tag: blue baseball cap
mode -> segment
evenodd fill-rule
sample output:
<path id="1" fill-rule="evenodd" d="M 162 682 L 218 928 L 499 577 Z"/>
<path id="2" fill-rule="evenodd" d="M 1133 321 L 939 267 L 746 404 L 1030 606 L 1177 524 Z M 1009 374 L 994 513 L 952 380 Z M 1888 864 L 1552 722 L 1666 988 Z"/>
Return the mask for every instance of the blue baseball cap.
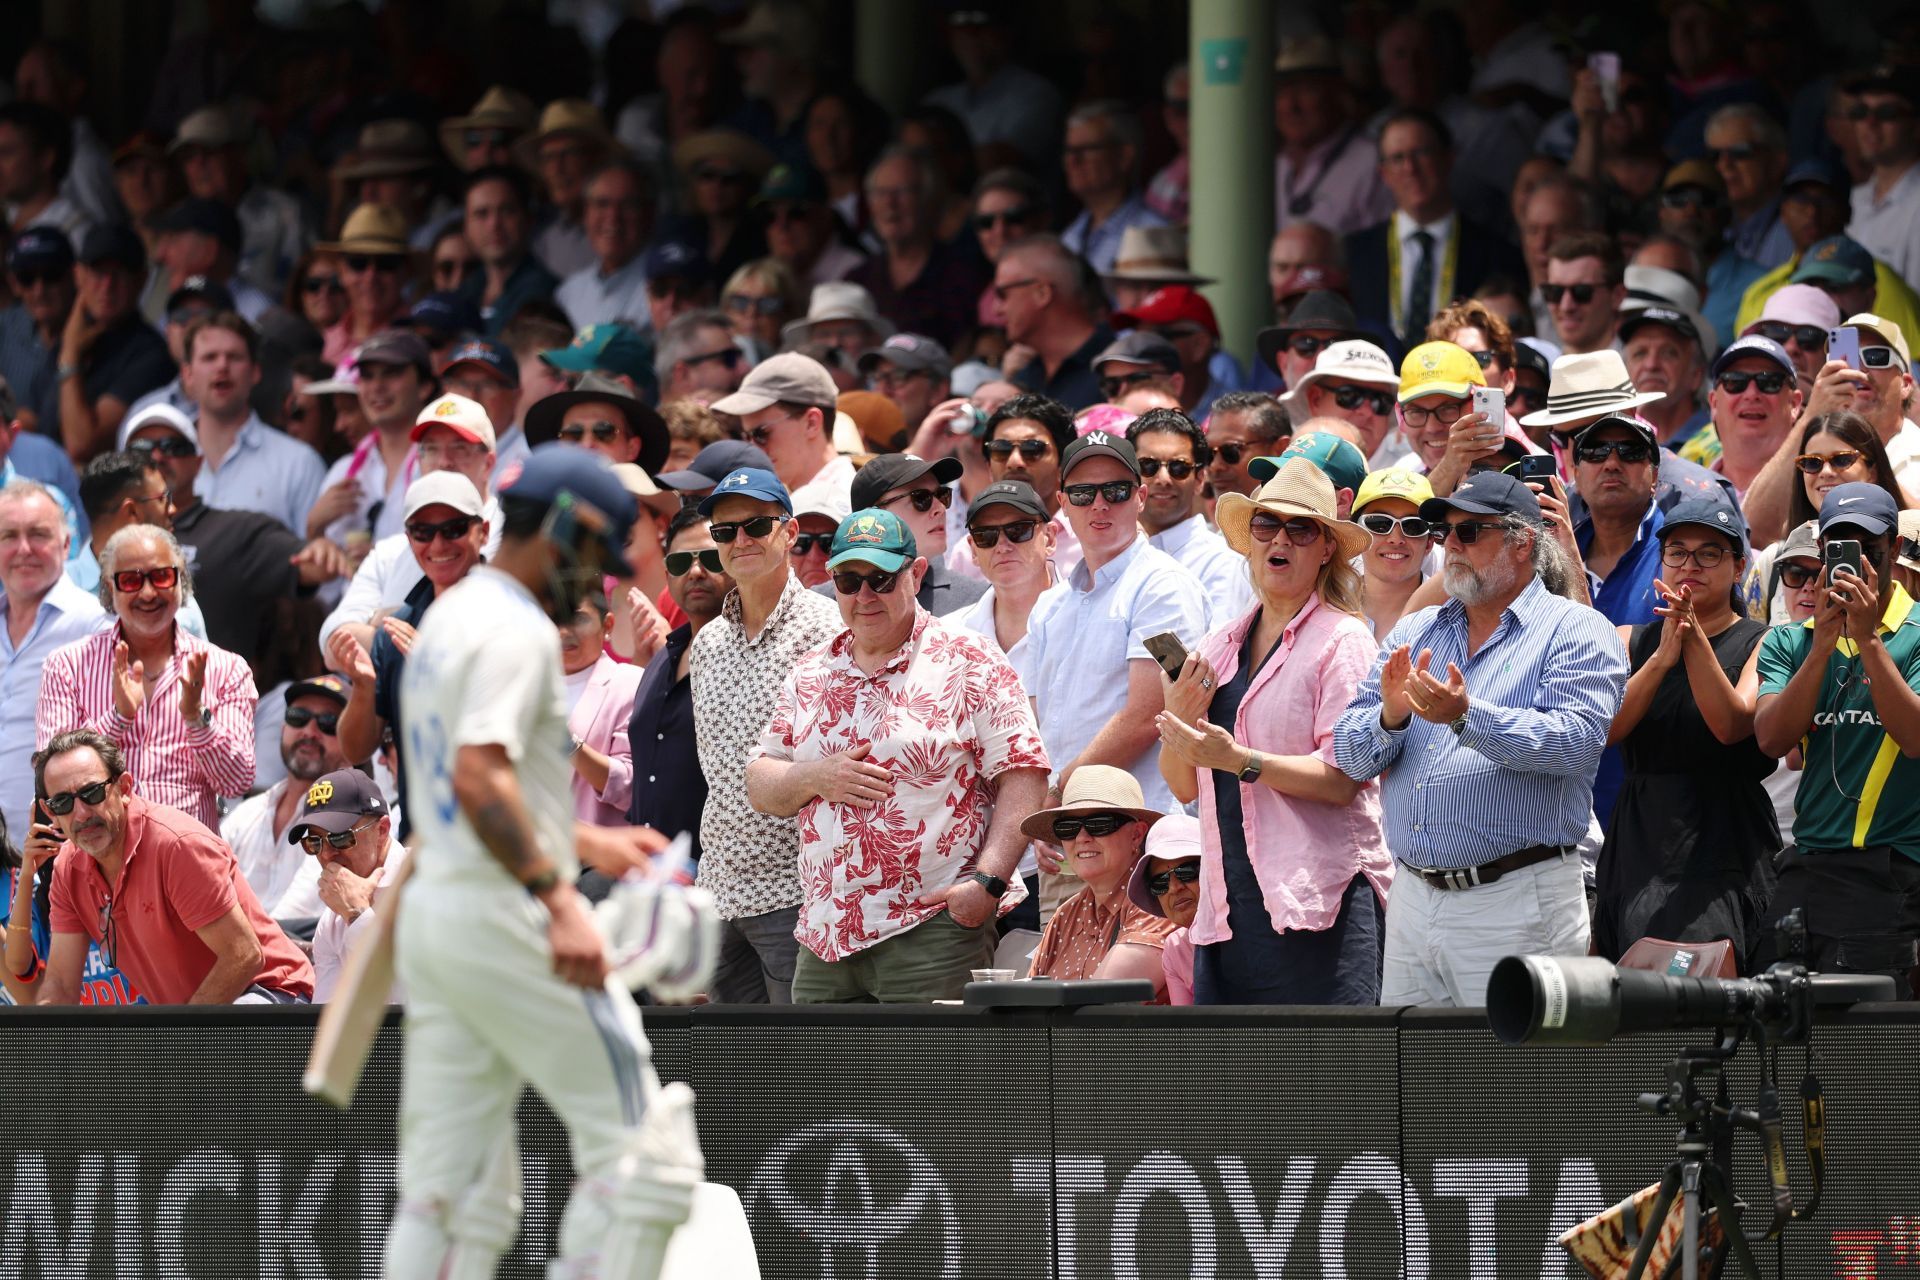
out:
<path id="1" fill-rule="evenodd" d="M 688 468 L 654 476 L 657 484 L 679 491 L 690 491 L 714 488 L 731 472 L 746 468 L 772 472 L 773 464 L 763 450 L 744 440 L 723 439 L 704 446 Z"/>
<path id="2" fill-rule="evenodd" d="M 1716 379 L 1725 368 L 1739 359 L 1751 357 L 1762 357 L 1772 361 L 1788 374 L 1791 383 L 1797 379 L 1797 371 L 1790 354 L 1778 343 L 1757 333 L 1736 339 L 1712 363 L 1709 376 Z"/>
<path id="3" fill-rule="evenodd" d="M 403 323 L 406 327 L 450 335 L 480 332 L 485 326 L 476 304 L 458 293 L 440 292 L 427 295 L 414 304 Z"/>
<path id="4" fill-rule="evenodd" d="M 852 513 L 840 522 L 830 546 L 826 568 L 832 571 L 848 563 L 867 563 L 886 573 L 894 573 L 911 564 L 917 557 L 917 543 L 912 533 L 897 515 L 881 508 L 867 508 Z"/>
<path id="5" fill-rule="evenodd" d="M 1865 482 L 1849 482 L 1835 487 L 1827 493 L 1821 505 L 1819 516 L 1819 532 L 1824 537 L 1835 527 L 1857 527 L 1872 536 L 1888 535 L 1898 528 L 1899 507 L 1893 498 L 1877 484 Z"/>
<path id="6" fill-rule="evenodd" d="M 36 226 L 24 229 L 15 238 L 7 254 L 7 267 L 14 272 L 36 270 L 68 271 L 74 265 L 75 257 L 73 245 L 65 234 L 53 227 Z"/>
<path id="7" fill-rule="evenodd" d="M 1681 500 L 1668 511 L 1658 536 L 1663 540 L 1681 526 L 1705 527 L 1730 539 L 1738 556 L 1747 556 L 1749 548 L 1747 524 L 1742 514 L 1717 485 L 1712 491 Z"/>
<path id="8" fill-rule="evenodd" d="M 725 475 L 714 488 L 713 492 L 700 502 L 698 509 L 702 516 L 711 516 L 713 508 L 721 499 L 736 496 L 746 497 L 776 504 L 788 515 L 792 515 L 792 503 L 788 491 L 771 470 L 750 467 L 733 470 Z"/>
<path id="9" fill-rule="evenodd" d="M 657 243 L 649 248 L 644 256 L 643 271 L 649 280 L 665 277 L 675 277 L 705 282 L 711 275 L 711 267 L 703 251 L 695 246 L 677 241 L 668 240 Z"/>
<path id="10" fill-rule="evenodd" d="M 1786 191 L 1803 184 L 1812 183 L 1830 188 L 1844 201 L 1848 198 L 1853 183 L 1843 167 L 1834 161 L 1819 157 L 1807 157 L 1796 162 L 1787 170 L 1781 189 Z"/>
<path id="11" fill-rule="evenodd" d="M 1450 510 L 1482 515 L 1517 515 L 1537 525 L 1541 520 L 1541 509 L 1532 488 L 1515 477 L 1500 471 L 1488 470 L 1471 473 L 1449 496 L 1431 498 L 1421 504 L 1419 515 L 1430 522 L 1442 520 Z"/>
<path id="12" fill-rule="evenodd" d="M 467 339 L 453 349 L 441 365 L 439 372 L 443 377 L 457 365 L 472 364 L 483 368 L 497 376 L 505 386 L 517 388 L 520 382 L 517 360 L 508 348 L 494 340 L 476 337 Z"/>
<path id="13" fill-rule="evenodd" d="M 1818 241 L 1807 248 L 1790 277 L 1789 283 L 1836 284 L 1842 286 L 1855 286 L 1876 280 L 1875 260 L 1869 251 L 1856 241 L 1844 235 L 1836 235 Z"/>
<path id="14" fill-rule="evenodd" d="M 528 455 L 507 464 L 496 487 L 501 499 L 531 503 L 549 508 L 565 505 L 573 511 L 577 524 L 596 534 L 601 541 L 606 571 L 616 577 L 630 577 L 633 571 L 623 553 L 638 510 L 637 502 L 620 480 L 611 463 L 599 453 L 564 443 L 552 442 L 535 447 Z"/>

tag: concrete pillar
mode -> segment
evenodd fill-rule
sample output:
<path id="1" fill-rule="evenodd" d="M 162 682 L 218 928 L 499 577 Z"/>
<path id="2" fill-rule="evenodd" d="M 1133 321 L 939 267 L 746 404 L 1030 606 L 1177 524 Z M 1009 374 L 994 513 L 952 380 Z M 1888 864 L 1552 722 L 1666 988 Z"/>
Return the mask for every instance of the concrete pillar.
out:
<path id="1" fill-rule="evenodd" d="M 1254 333 L 1272 321 L 1265 260 L 1274 225 L 1273 198 L 1274 148 L 1272 118 L 1273 9 L 1268 0 L 1190 0 L 1191 207 L 1189 257 L 1195 273 L 1217 279 L 1205 291 L 1221 325 L 1223 345 L 1246 365 L 1255 360 Z"/>
<path id="2" fill-rule="evenodd" d="M 857 0 L 855 11 L 855 73 L 858 84 L 885 109 L 896 114 L 914 104 L 927 86 L 915 82 L 928 22 L 940 18 L 938 10 L 897 0 Z"/>

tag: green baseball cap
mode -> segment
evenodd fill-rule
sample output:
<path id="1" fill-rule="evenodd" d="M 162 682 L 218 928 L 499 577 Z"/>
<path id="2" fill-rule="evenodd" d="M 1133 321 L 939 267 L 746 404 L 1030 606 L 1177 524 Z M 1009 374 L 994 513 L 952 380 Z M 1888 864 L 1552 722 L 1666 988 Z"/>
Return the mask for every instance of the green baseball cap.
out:
<path id="1" fill-rule="evenodd" d="M 1336 488 L 1358 492 L 1368 473 L 1366 457 L 1355 446 L 1338 436 L 1324 432 L 1312 432 L 1294 438 L 1289 447 L 1278 457 L 1261 457 L 1253 459 L 1248 465 L 1248 473 L 1255 480 L 1263 483 L 1277 472 L 1285 458 L 1305 457 L 1327 474 Z"/>
<path id="2" fill-rule="evenodd" d="M 917 546 L 914 536 L 897 515 L 881 508 L 868 508 L 852 513 L 840 522 L 829 549 L 828 570 L 835 570 L 847 563 L 862 562 L 888 573 L 897 572 L 917 559 Z"/>
<path id="3" fill-rule="evenodd" d="M 579 330 L 568 347 L 541 352 L 541 359 L 553 368 L 574 373 L 583 373 L 600 370 L 631 378 L 643 386 L 651 386 L 655 379 L 651 343 L 629 325 L 614 322 L 590 325 Z"/>

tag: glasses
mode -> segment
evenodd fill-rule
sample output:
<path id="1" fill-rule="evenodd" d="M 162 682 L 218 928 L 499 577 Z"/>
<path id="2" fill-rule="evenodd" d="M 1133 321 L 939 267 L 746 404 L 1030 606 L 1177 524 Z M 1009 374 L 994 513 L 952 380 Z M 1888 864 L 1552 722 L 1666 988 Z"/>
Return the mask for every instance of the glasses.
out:
<path id="1" fill-rule="evenodd" d="M 1661 563 L 1670 568 L 1679 568 L 1690 562 L 1702 569 L 1712 569 L 1721 564 L 1729 554 L 1728 548 L 1713 543 L 1690 549 L 1671 542 L 1662 545 Z"/>
<path id="2" fill-rule="evenodd" d="M 1717 387 L 1731 395 L 1742 395 L 1750 385 L 1756 384 L 1762 394 L 1770 396 L 1781 394 L 1787 384 L 1787 375 L 1783 372 L 1772 372 L 1727 371 L 1722 373 L 1716 381 Z"/>
<path id="3" fill-rule="evenodd" d="M 1251 445 L 1230 442 L 1211 445 L 1212 452 L 1228 466 L 1238 466 L 1243 458 L 1251 454 Z"/>
<path id="4" fill-rule="evenodd" d="M 1052 447 L 1049 441 L 1038 439 L 1028 439 L 1016 442 L 995 439 L 987 442 L 982 448 L 990 459 L 1007 460 L 1016 450 L 1027 463 L 1036 463 L 1046 457 Z"/>
<path id="5" fill-rule="evenodd" d="M 1296 334 L 1288 339 L 1288 347 L 1294 354 L 1305 357 L 1312 356 L 1339 339 L 1318 337 L 1310 334 Z"/>
<path id="6" fill-rule="evenodd" d="M 804 416 L 805 410 L 800 413 L 791 413 L 765 422 L 746 430 L 743 437 L 756 447 L 764 448 L 771 437 L 773 428 L 782 423 L 796 420 Z"/>
<path id="7" fill-rule="evenodd" d="M 1117 398 L 1133 386 L 1162 377 L 1162 373 L 1156 370 L 1140 370 L 1134 372 L 1103 377 L 1098 381 L 1103 395 L 1110 400 Z"/>
<path id="8" fill-rule="evenodd" d="M 61 284 L 70 280 L 70 273 L 50 270 L 27 270 L 13 272 L 15 278 L 23 291 L 38 286 Z"/>
<path id="9" fill-rule="evenodd" d="M 1271 543 L 1280 533 L 1284 532 L 1288 542 L 1297 547 L 1311 546 L 1318 542 L 1322 535 L 1322 527 L 1318 521 L 1306 518 L 1283 519 L 1267 513 L 1255 513 L 1249 520 L 1249 533 L 1254 540 L 1263 543 Z"/>
<path id="10" fill-rule="evenodd" d="M 1084 817 L 1059 817 L 1053 821 L 1053 832 L 1057 839 L 1063 841 L 1072 839 L 1084 829 L 1090 836 L 1101 837 L 1110 836 L 1134 820 L 1126 816 L 1111 814 L 1097 814 Z"/>
<path id="11" fill-rule="evenodd" d="M 1082 159 L 1119 146 L 1120 144 L 1116 139 L 1094 143 L 1087 143 L 1064 146 L 1061 150 L 1066 159 Z"/>
<path id="12" fill-rule="evenodd" d="M 869 588 L 877 595 L 889 594 L 894 590 L 899 576 L 897 572 L 885 572 L 875 571 L 863 574 L 851 571 L 842 571 L 831 574 L 835 589 L 840 595 L 856 596 L 864 585 Z"/>
<path id="13" fill-rule="evenodd" d="M 1020 280 L 1001 284 L 996 283 L 991 287 L 996 300 L 1004 304 L 1009 294 L 1016 290 L 1040 283 L 1039 278 L 1028 278 Z"/>
<path id="14" fill-rule="evenodd" d="M 411 542 L 423 546 L 430 545 L 437 536 L 451 542 L 456 542 L 467 536 L 472 527 L 479 522 L 478 517 L 464 515 L 437 523 L 427 522 L 411 522 L 404 527 Z"/>
<path id="15" fill-rule="evenodd" d="M 317 725 L 321 733 L 331 736 L 336 734 L 339 717 L 339 713 L 319 713 L 307 708 L 292 707 L 285 710 L 284 721 L 287 726 L 296 729 L 301 729 L 312 723 Z"/>
<path id="16" fill-rule="evenodd" d="M 1436 160 L 1442 153 L 1438 147 L 1428 145 L 1414 147 L 1401 151 L 1381 155 L 1380 161 L 1382 168 L 1412 167 L 1416 162 Z"/>
<path id="17" fill-rule="evenodd" d="M 91 807 L 102 803 L 110 787 L 119 775 L 115 774 L 106 779 L 88 784 L 69 792 L 56 793 L 42 798 L 42 803 L 49 812 L 57 816 L 65 816 L 73 810 L 76 800 L 82 801 Z"/>
<path id="18" fill-rule="evenodd" d="M 1467 401 L 1459 400 L 1431 409 L 1409 405 L 1401 406 L 1401 415 L 1406 425 L 1417 429 L 1425 426 L 1430 419 L 1444 426 L 1452 426 L 1467 410 Z"/>
<path id="19" fill-rule="evenodd" d="M 571 423 L 561 427 L 558 433 L 558 438 L 569 443 L 580 444 L 590 432 L 594 440 L 602 444 L 611 444 L 618 440 L 624 430 L 620 425 L 606 421 L 597 421 L 590 424 Z"/>
<path id="20" fill-rule="evenodd" d="M 1759 153 L 1759 148 L 1749 143 L 1722 148 L 1707 147 L 1705 155 L 1709 162 L 1717 164 L 1723 161 L 1742 162 L 1755 158 Z"/>
<path id="21" fill-rule="evenodd" d="M 772 317 L 780 314 L 784 305 L 782 299 L 774 296 L 759 297 L 738 293 L 731 293 L 724 298 L 724 306 L 728 311 L 742 313 L 753 313 L 763 317 Z"/>
<path id="22" fill-rule="evenodd" d="M 1177 481 L 1185 480 L 1200 468 L 1195 464 L 1184 460 L 1163 460 L 1155 458 L 1138 459 L 1138 468 L 1144 478 L 1155 478 L 1163 467 L 1171 479 Z"/>
<path id="23" fill-rule="evenodd" d="M 1896 354 L 1893 348 L 1886 346 L 1862 347 L 1860 354 L 1863 366 L 1869 369 L 1884 369 L 1896 366 Z"/>
<path id="24" fill-rule="evenodd" d="M 1585 305 L 1593 301 L 1596 295 L 1603 286 L 1590 283 L 1583 283 L 1570 285 L 1549 283 L 1540 286 L 1543 298 L 1551 306 L 1558 305 L 1562 299 L 1570 293 L 1575 304 Z"/>
<path id="25" fill-rule="evenodd" d="M 1456 537 L 1461 545 L 1471 545 L 1478 541 L 1483 531 L 1501 531 L 1504 527 L 1500 521 L 1463 521 L 1451 524 L 1440 522 L 1432 524 L 1429 531 L 1436 542 L 1444 545 L 1450 537 Z"/>
<path id="26" fill-rule="evenodd" d="M 1032 541 L 1040 523 L 1036 520 L 1029 519 L 998 526 L 973 526 L 969 528 L 969 534 L 974 544 L 981 549 L 993 549 L 1003 533 L 1011 544 L 1022 544 Z"/>
<path id="27" fill-rule="evenodd" d="M 710 524 L 709 531 L 714 541 L 720 544 L 731 544 L 742 532 L 751 540 L 765 539 L 779 522 L 774 516 L 760 516 L 741 521 L 714 523 Z"/>
<path id="28" fill-rule="evenodd" d="M 1032 209 L 1028 206 L 1018 206 L 1001 211 L 976 213 L 971 220 L 976 231 L 984 232 L 992 230 L 996 224 L 1004 223 L 1010 226 L 1025 226 L 1032 217 Z"/>
<path id="29" fill-rule="evenodd" d="M 302 292 L 311 295 L 331 291 L 339 291 L 343 289 L 342 281 L 336 276 L 326 276 L 314 275 L 306 278 L 302 284 Z"/>
<path id="30" fill-rule="evenodd" d="M 1070 504 L 1079 507 L 1089 507 L 1097 496 L 1104 498 L 1107 503 L 1115 505 L 1127 502 L 1133 495 L 1137 486 L 1134 481 L 1115 481 L 1098 484 L 1081 484 L 1064 486 L 1063 491 Z"/>
<path id="31" fill-rule="evenodd" d="M 449 258 L 435 261 L 432 267 L 437 278 L 452 278 L 463 279 L 471 273 L 479 269 L 480 263 L 477 258 Z"/>
<path id="32" fill-rule="evenodd" d="M 318 855 L 324 846 L 337 850 L 345 850 L 356 843 L 359 834 L 377 824 L 378 817 L 368 822 L 355 826 L 344 832 L 320 832 L 308 831 L 300 836 L 300 845 L 309 854 Z"/>
<path id="33" fill-rule="evenodd" d="M 1575 450 L 1575 457 L 1579 462 L 1591 464 L 1604 464 L 1610 456 L 1617 456 L 1623 464 L 1629 465 L 1651 463 L 1655 455 L 1655 447 L 1642 441 L 1631 440 L 1627 441 L 1607 441 L 1578 445 Z"/>
<path id="34" fill-rule="evenodd" d="M 116 571 L 111 578 L 116 589 L 125 594 L 133 594 L 141 591 L 143 584 L 149 583 L 158 590 L 166 591 L 174 588 L 178 580 L 179 570 L 177 566 L 164 566 L 145 570 L 128 570 Z"/>
<path id="35" fill-rule="evenodd" d="M 882 509 L 886 509 L 904 501 L 911 504 L 914 511 L 924 514 L 929 511 L 936 502 L 944 508 L 951 508 L 952 490 L 950 486 L 939 486 L 933 489 L 918 489 L 881 501 L 875 505 Z"/>
<path id="36" fill-rule="evenodd" d="M 790 555 L 797 557 L 805 556 L 817 549 L 823 555 L 829 551 L 834 534 L 823 532 L 802 532 L 795 535 L 790 548 Z"/>
<path id="37" fill-rule="evenodd" d="M 1494 353 L 1489 350 L 1478 350 L 1469 352 L 1483 371 L 1491 367 L 1494 362 Z"/>
<path id="38" fill-rule="evenodd" d="M 715 165 L 700 165 L 693 170 L 693 177 L 700 182 L 718 182 L 737 183 L 746 181 L 744 171 L 730 167 Z"/>
<path id="39" fill-rule="evenodd" d="M 1828 455 L 1804 454 L 1797 457 L 1795 464 L 1802 473 L 1809 476 L 1818 476 L 1822 470 L 1830 468 L 1837 473 L 1848 471 L 1860 462 L 1862 455 L 1857 451 L 1839 451 Z"/>
<path id="40" fill-rule="evenodd" d="M 401 270 L 402 258 L 396 255 L 348 255 L 343 260 L 348 270 L 358 274 L 372 270 L 387 274 L 396 274 Z"/>
<path id="41" fill-rule="evenodd" d="M 1779 571 L 1781 584 L 1791 590 L 1801 590 L 1816 580 L 1820 571 L 1818 566 L 1791 562 L 1780 564 Z"/>
<path id="42" fill-rule="evenodd" d="M 1825 349 L 1827 338 L 1827 331 L 1817 326 L 1805 325 L 1792 325 L 1782 322 L 1762 322 L 1753 327 L 1752 332 L 1785 346 L 1794 341 L 1804 350 L 1816 351 Z"/>
<path id="43" fill-rule="evenodd" d="M 168 436 L 163 438 L 142 440 L 131 442 L 128 446 L 129 451 L 144 457 L 158 456 L 172 458 L 188 458 L 196 455 L 195 447 L 185 439 L 175 436 Z"/>
<path id="44" fill-rule="evenodd" d="M 1169 892 L 1174 880 L 1184 884 L 1196 883 L 1200 874 L 1200 863 L 1196 861 L 1181 862 L 1164 872 L 1148 875 L 1145 879 L 1145 884 L 1150 894 L 1156 897 L 1163 896 Z"/>
<path id="45" fill-rule="evenodd" d="M 1680 188 L 1661 193 L 1661 205 L 1668 209 L 1678 211 L 1711 208 L 1718 204 L 1718 199 L 1709 192 L 1696 188 Z"/>
<path id="46" fill-rule="evenodd" d="M 719 575 L 723 568 L 717 549 L 705 548 L 698 551 L 683 551 L 666 553 L 665 568 L 670 577 L 682 577 L 690 572 L 696 560 L 703 569 L 710 574 Z"/>
<path id="47" fill-rule="evenodd" d="M 1846 118 L 1850 121 L 1858 123 L 1870 120 L 1880 123 L 1894 123 L 1907 119 L 1912 113 L 1912 109 L 1903 105 L 1892 103 L 1883 103 L 1870 107 L 1864 104 L 1857 104 L 1849 108 L 1846 113 Z"/>
<path id="48" fill-rule="evenodd" d="M 1359 523 L 1372 534 L 1379 536 L 1390 536 L 1397 528 L 1406 539 L 1418 539 L 1430 535 L 1432 524 L 1419 516 L 1397 518 L 1381 513 L 1369 513 L 1360 517 Z"/>
<path id="49" fill-rule="evenodd" d="M 485 447 L 475 442 L 463 441 L 428 441 L 417 445 L 418 458 L 424 463 L 436 463 L 443 459 L 453 463 L 482 456 L 487 452 Z"/>
<path id="50" fill-rule="evenodd" d="M 733 345 L 729 345 L 714 351 L 694 356 L 683 357 L 681 362 L 689 366 L 694 366 L 711 361 L 718 361 L 730 369 L 736 366 L 744 356 L 741 350 Z"/>

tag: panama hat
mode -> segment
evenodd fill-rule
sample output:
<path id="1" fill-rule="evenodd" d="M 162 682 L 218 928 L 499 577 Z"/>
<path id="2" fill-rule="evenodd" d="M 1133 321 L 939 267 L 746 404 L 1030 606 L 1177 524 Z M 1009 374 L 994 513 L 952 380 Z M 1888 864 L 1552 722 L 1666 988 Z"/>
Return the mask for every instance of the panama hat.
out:
<path id="1" fill-rule="evenodd" d="M 687 136 L 673 147 L 673 162 L 676 170 L 689 179 L 703 163 L 714 161 L 740 171 L 756 192 L 775 162 L 774 155 L 753 138 L 736 130 L 717 127 Z"/>
<path id="2" fill-rule="evenodd" d="M 541 113 L 537 129 L 513 143 L 513 155 L 524 168 L 538 171 L 540 146 L 547 139 L 563 135 L 579 136 L 594 144 L 603 155 L 626 153 L 608 131 L 599 109 L 586 99 L 562 98 L 548 103 Z"/>
<path id="3" fill-rule="evenodd" d="M 1637 393 L 1619 351 L 1608 350 L 1561 356 L 1552 365 L 1547 407 L 1520 418 L 1522 426 L 1547 426 L 1611 414 L 1628 414 L 1641 407 L 1664 398 L 1665 392 Z"/>
<path id="4" fill-rule="evenodd" d="M 1180 227 L 1153 227 L 1136 225 L 1124 228 L 1113 266 L 1102 275 L 1104 280 L 1127 282 L 1196 285 L 1213 283 L 1212 278 L 1197 275 L 1189 268 L 1187 232 Z"/>
<path id="5" fill-rule="evenodd" d="M 399 210 L 384 204 L 363 203 L 355 207 L 347 218 L 337 241 L 317 243 L 314 251 L 350 255 L 403 256 L 411 253 L 406 218 Z"/>
<path id="6" fill-rule="evenodd" d="M 431 171 L 435 165 L 431 137 L 424 126 L 410 119 L 390 118 L 370 122 L 359 131 L 355 148 L 333 166 L 332 177 L 344 181 L 401 176 Z"/>
<path id="7" fill-rule="evenodd" d="M 1163 816 L 1160 812 L 1147 808 L 1139 781 L 1126 771 L 1112 766 L 1085 765 L 1076 769 L 1067 781 L 1060 804 L 1054 808 L 1037 811 L 1023 822 L 1021 830 L 1028 837 L 1050 843 L 1054 842 L 1053 823 L 1056 818 L 1078 814 L 1117 813 L 1151 825 Z"/>
<path id="8" fill-rule="evenodd" d="M 468 115 L 448 118 L 439 126 L 439 136 L 443 147 L 451 159 L 464 164 L 466 151 L 463 135 L 470 130 L 502 130 L 517 136 L 525 133 L 534 126 L 536 115 L 533 103 L 526 95 L 505 86 L 496 85 L 489 88 Z"/>
<path id="9" fill-rule="evenodd" d="M 1331 480 L 1322 469 L 1306 458 L 1289 458 L 1253 496 L 1230 494 L 1220 497 L 1215 513 L 1220 532 L 1230 547 L 1244 556 L 1252 545 L 1249 523 L 1256 512 L 1265 512 L 1282 518 L 1305 517 L 1319 521 L 1334 537 L 1340 554 L 1348 559 L 1365 552 L 1372 538 L 1362 527 L 1337 517 L 1336 495 Z"/>

